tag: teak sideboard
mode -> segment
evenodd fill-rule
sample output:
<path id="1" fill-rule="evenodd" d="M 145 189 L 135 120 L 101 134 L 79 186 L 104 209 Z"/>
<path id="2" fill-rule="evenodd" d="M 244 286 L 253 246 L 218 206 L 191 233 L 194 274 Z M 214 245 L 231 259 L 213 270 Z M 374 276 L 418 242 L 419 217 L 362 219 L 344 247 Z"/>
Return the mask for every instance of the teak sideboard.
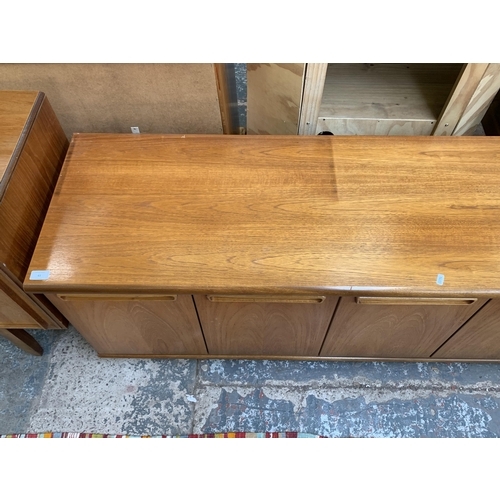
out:
<path id="1" fill-rule="evenodd" d="M 157 135 L 74 134 L 24 285 L 28 293 L 45 294 L 102 356 L 143 357 L 217 357 L 321 359 L 456 360 L 500 360 L 500 140 L 489 137 L 396 137 Z"/>
<path id="2" fill-rule="evenodd" d="M 32 255 L 69 143 L 44 93 L 33 91 L 24 92 L 10 91 L 0 91 L 0 334 L 31 354 L 42 355 L 42 348 L 24 328 L 47 328 L 58 329 L 65 328 L 68 323 L 58 310 L 41 294 L 24 292 L 22 286 Z"/>

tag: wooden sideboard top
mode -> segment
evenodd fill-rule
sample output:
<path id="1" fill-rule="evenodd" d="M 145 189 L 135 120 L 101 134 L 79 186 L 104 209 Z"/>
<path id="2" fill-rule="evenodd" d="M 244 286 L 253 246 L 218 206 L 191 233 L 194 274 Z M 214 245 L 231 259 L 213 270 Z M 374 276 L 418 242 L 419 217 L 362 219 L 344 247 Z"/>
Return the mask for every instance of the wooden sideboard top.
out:
<path id="1" fill-rule="evenodd" d="M 69 292 L 274 293 L 330 293 L 378 295 L 499 297 L 500 293 L 500 139 L 493 137 L 263 136 L 76 134 L 73 139 L 25 281 L 28 292 Z M 32 270 L 50 270 L 48 280 L 29 280 Z"/>
<path id="2" fill-rule="evenodd" d="M 43 94 L 35 91 L 0 91 L 0 200 L 1 200 L 10 179 L 11 174 L 16 162 L 17 156 L 21 150 L 37 111 L 43 98 Z"/>

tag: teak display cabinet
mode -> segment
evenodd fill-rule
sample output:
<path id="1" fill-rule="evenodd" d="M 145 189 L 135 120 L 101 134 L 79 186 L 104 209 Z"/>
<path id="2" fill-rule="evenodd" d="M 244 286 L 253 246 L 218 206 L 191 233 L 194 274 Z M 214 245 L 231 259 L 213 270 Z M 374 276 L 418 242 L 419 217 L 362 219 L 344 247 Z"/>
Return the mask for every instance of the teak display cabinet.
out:
<path id="1" fill-rule="evenodd" d="M 45 294 L 102 356 L 280 358 L 285 359 L 500 360 L 500 216 L 500 149 L 497 137 L 344 137 L 75 134 L 23 285 L 28 292 Z"/>

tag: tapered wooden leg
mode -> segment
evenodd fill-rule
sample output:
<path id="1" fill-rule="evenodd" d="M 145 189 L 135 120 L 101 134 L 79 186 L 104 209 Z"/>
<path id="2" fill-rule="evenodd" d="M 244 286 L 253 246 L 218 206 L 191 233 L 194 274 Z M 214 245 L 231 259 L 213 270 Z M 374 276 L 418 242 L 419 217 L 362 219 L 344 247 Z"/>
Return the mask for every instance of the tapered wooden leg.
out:
<path id="1" fill-rule="evenodd" d="M 28 333 L 24 330 L 20 329 L 0 329 L 0 335 L 8 339 L 18 347 L 23 350 L 29 353 L 40 357 L 43 353 L 43 349 L 35 339 Z"/>

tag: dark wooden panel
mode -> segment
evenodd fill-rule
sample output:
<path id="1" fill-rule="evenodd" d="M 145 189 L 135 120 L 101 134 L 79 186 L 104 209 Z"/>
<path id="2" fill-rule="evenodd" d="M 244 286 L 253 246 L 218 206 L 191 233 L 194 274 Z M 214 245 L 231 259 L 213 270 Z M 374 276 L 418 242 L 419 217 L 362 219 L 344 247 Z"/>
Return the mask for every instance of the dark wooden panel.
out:
<path id="1" fill-rule="evenodd" d="M 34 250 L 68 146 L 68 142 L 47 99 L 45 98 L 20 155 L 0 206 L 0 226 L 1 230 L 0 247 L 0 260 L 12 275 L 22 283 Z"/>
<path id="2" fill-rule="evenodd" d="M 267 302 L 238 302 L 236 297 L 234 302 L 213 302 L 203 295 L 195 295 L 195 301 L 210 355 L 239 355 L 314 356 L 318 355 L 338 298 L 330 296 L 323 303 L 297 303 L 293 304 L 273 301 Z"/>
<path id="3" fill-rule="evenodd" d="M 356 303 L 356 297 L 342 297 L 321 352 L 321 356 L 386 357 L 428 357 L 440 346 L 473 314 L 485 303 L 485 299 L 479 300 L 470 305 L 390 305 L 369 305 Z"/>
<path id="4" fill-rule="evenodd" d="M 150 300 L 63 300 L 51 294 L 47 297 L 53 302 L 100 355 L 160 355 L 207 354 L 206 349 L 193 302 L 191 295 L 179 295 L 176 301 Z"/>
<path id="5" fill-rule="evenodd" d="M 433 357 L 438 358 L 442 358 L 461 359 L 465 358 L 474 359 L 500 359 L 500 300 L 492 300 L 435 353 Z"/>
<path id="6" fill-rule="evenodd" d="M 18 328 L 61 328 L 65 326 L 65 320 L 55 308 L 39 295 L 23 293 L 22 285 L 51 197 L 68 146 L 68 142 L 44 94 L 39 92 L 10 92 L 0 92 L 0 291 L 0 327 L 5 328 L 4 335 L 30 352 L 39 354 L 37 344 L 29 335 Z"/>

